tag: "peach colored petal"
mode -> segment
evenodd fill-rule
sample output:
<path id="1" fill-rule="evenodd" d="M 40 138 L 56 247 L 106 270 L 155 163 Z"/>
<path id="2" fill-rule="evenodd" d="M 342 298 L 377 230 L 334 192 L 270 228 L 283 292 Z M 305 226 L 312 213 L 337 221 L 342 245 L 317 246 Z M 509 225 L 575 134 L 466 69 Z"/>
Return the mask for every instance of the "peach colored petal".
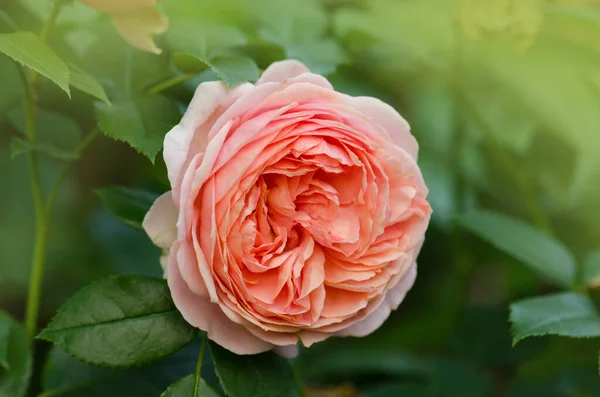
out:
<path id="1" fill-rule="evenodd" d="M 347 103 L 369 117 L 375 122 L 381 125 L 387 132 L 392 139 L 394 143 L 409 153 L 412 158 L 416 160 L 418 153 L 418 144 L 410 132 L 410 126 L 402 116 L 393 108 L 389 105 L 376 98 L 370 97 L 354 97 L 346 96 Z"/>
<path id="2" fill-rule="evenodd" d="M 360 337 L 368 335 L 380 327 L 389 316 L 392 310 L 396 310 L 399 305 L 404 298 L 406 294 L 412 287 L 416 278 L 416 264 L 413 264 L 395 287 L 388 291 L 385 299 L 381 305 L 373 312 L 363 320 L 337 332 L 336 336 L 351 336 Z"/>
<path id="3" fill-rule="evenodd" d="M 228 92 L 223 82 L 204 82 L 199 85 L 194 94 L 193 98 L 180 123 L 176 126 L 165 136 L 164 145 L 164 159 L 167 166 L 169 179 L 174 192 L 174 199 L 178 201 L 180 186 L 183 175 L 193 157 L 204 151 L 208 142 L 208 131 L 212 126 L 211 121 L 215 120 L 243 93 L 252 89 L 252 84 L 242 84 L 235 87 L 232 91 Z"/>
<path id="4" fill-rule="evenodd" d="M 260 353 L 272 349 L 273 345 L 254 336 L 244 327 L 231 321 L 222 311 L 218 304 L 211 303 L 208 299 L 200 297 L 191 292 L 182 278 L 177 265 L 176 255 L 174 253 L 170 255 L 168 267 L 168 282 L 174 303 L 188 323 L 207 332 L 207 337 L 223 347 L 239 355 Z"/>
<path id="5" fill-rule="evenodd" d="M 301 74 L 310 72 L 308 68 L 302 63 L 296 60 L 290 60 L 285 60 L 272 63 L 263 73 L 256 84 L 258 85 L 270 82 L 276 82 L 280 83 L 290 78 L 296 77 Z"/>
<path id="6" fill-rule="evenodd" d="M 280 347 L 293 351 L 299 337 L 306 346 L 334 335 L 364 335 L 376 329 L 400 303 L 412 285 L 416 272 L 414 264 L 432 211 L 426 200 L 427 190 L 416 162 L 417 146 L 406 122 L 390 107 L 371 98 L 352 98 L 334 91 L 327 79 L 311 73 L 296 60 L 273 64 L 255 86 L 248 84 L 228 93 L 220 83 L 201 85 L 182 121 L 165 139 L 165 155 L 175 203 L 178 208 L 176 249 L 172 247 L 167 275 L 177 305 L 192 324 L 217 327 L 225 336 L 216 335 L 214 329 L 211 337 L 231 350 L 249 352 Z M 253 347 L 242 348 L 242 341 L 220 340 L 234 337 L 243 331 Z M 201 316 L 216 317 L 214 326 Z"/>
<path id="7" fill-rule="evenodd" d="M 173 201 L 171 191 L 169 191 L 160 196 L 154 203 L 144 218 L 142 226 L 154 244 L 163 249 L 168 249 L 177 238 L 177 226 L 178 210 Z"/>

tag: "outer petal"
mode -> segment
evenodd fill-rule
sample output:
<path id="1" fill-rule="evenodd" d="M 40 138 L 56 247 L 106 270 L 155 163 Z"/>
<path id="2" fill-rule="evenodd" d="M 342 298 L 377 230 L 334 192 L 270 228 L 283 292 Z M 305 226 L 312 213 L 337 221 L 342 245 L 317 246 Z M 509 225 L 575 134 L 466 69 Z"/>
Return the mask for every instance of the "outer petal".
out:
<path id="1" fill-rule="evenodd" d="M 408 153 L 412 158 L 416 160 L 418 155 L 418 143 L 410 132 L 410 127 L 408 123 L 394 108 L 378 99 L 371 97 L 354 97 L 346 96 L 347 103 L 354 108 L 358 110 L 368 117 L 372 118 L 377 123 L 383 127 L 388 133 L 394 142 Z"/>
<path id="2" fill-rule="evenodd" d="M 388 291 L 385 299 L 381 306 L 363 320 L 337 332 L 335 336 L 346 336 L 363 337 L 377 330 L 389 316 L 392 310 L 395 310 L 403 300 L 406 294 L 412 287 L 416 278 L 416 263 L 410 267 L 402 278 L 395 287 Z"/>
<path id="3" fill-rule="evenodd" d="M 163 249 L 169 249 L 177 237 L 177 228 L 178 210 L 172 199 L 171 190 L 160 196 L 154 203 L 144 219 L 142 225 L 144 229 L 154 244 Z"/>
<path id="4" fill-rule="evenodd" d="M 272 63 L 263 73 L 256 84 L 259 85 L 268 82 L 283 82 L 288 79 L 292 78 L 304 73 L 309 73 L 310 71 L 304 64 L 296 60 L 290 59 Z"/>
<path id="5" fill-rule="evenodd" d="M 177 265 L 177 247 L 173 247 L 169 256 L 168 271 L 168 284 L 175 304 L 187 322 L 196 327 L 207 332 L 208 338 L 214 341 L 221 346 L 237 354 L 257 354 L 272 349 L 273 345 L 255 337 L 242 326 L 228 319 L 217 304 L 210 303 L 208 298 L 197 296 L 192 293 L 182 278 Z"/>
<path id="6" fill-rule="evenodd" d="M 192 159 L 195 155 L 204 151 L 208 142 L 208 133 L 212 125 L 211 121 L 215 120 L 243 93 L 253 89 L 252 84 L 241 84 L 228 93 L 224 83 L 212 81 L 200 84 L 196 90 L 192 100 L 180 123 L 167 134 L 164 141 L 164 159 L 167 167 L 169 180 L 173 189 L 173 194 L 175 201 L 179 200 L 180 187 L 184 172 Z"/>

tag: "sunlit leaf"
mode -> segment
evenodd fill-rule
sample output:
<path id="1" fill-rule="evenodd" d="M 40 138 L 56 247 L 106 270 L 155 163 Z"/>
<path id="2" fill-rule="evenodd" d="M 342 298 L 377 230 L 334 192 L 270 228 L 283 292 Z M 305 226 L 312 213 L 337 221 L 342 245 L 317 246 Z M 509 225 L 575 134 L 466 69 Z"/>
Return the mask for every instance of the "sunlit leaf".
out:
<path id="1" fill-rule="evenodd" d="M 190 73 L 198 73 L 204 70 L 208 67 L 230 88 L 242 82 L 253 81 L 257 80 L 259 76 L 259 70 L 257 65 L 251 58 L 240 56 L 221 56 L 210 60 L 201 58 L 188 53 L 179 53 L 174 55 L 174 62 L 182 71 Z"/>
<path id="2" fill-rule="evenodd" d="M 32 33 L 28 32 L 17 32 L 0 34 L 0 51 L 19 63 L 34 70 L 55 83 L 69 95 L 69 70 L 66 64 L 55 54 L 53 50 L 41 41 L 39 37 Z"/>
<path id="3" fill-rule="evenodd" d="M 130 100 L 121 100 L 113 102 L 112 106 L 104 103 L 95 103 L 96 116 L 100 129 L 107 135 L 114 139 L 125 142 L 154 162 L 155 157 L 162 147 L 164 137 L 169 130 L 179 122 L 180 116 L 179 110 L 175 103 L 160 96 L 148 96 Z"/>
<path id="4" fill-rule="evenodd" d="M 103 88 L 94 78 L 79 67 L 72 63 L 68 64 L 70 71 L 70 85 L 76 88 L 81 91 L 89 94 L 99 99 L 108 104 L 110 103 Z"/>

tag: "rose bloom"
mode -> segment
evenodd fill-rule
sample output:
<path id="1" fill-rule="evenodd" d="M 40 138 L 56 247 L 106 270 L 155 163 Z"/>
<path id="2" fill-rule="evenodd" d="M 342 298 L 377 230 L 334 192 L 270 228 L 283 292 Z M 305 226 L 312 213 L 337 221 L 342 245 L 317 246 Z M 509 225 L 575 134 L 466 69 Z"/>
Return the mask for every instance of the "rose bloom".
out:
<path id="1" fill-rule="evenodd" d="M 289 60 L 272 64 L 255 84 L 244 83 L 228 91 L 222 82 L 202 82 L 180 124 L 167 133 L 164 143 L 164 155 L 172 190 L 158 198 L 144 220 L 144 228 L 154 242 L 165 250 L 163 265 L 174 302 L 188 323 L 207 332 L 209 339 L 237 354 L 253 354 L 276 348 L 283 354 L 292 354 L 299 339 L 306 346 L 333 336 L 364 336 L 376 330 L 399 305 L 416 278 L 416 261 L 432 211 L 426 199 L 428 191 L 416 162 L 418 147 L 406 121 L 391 107 L 375 98 L 350 96 L 336 92 L 324 77 L 313 74 L 299 61 Z"/>

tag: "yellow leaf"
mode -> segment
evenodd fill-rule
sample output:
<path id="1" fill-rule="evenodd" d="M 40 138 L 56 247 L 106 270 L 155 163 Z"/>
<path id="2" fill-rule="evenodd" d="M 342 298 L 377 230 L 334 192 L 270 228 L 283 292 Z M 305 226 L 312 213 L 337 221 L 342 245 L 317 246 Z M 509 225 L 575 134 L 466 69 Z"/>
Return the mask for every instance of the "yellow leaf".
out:
<path id="1" fill-rule="evenodd" d="M 109 13 L 114 14 L 131 12 L 137 9 L 154 6 L 157 0 L 79 0 L 84 4 L 90 7 L 100 11 Z"/>
<path id="2" fill-rule="evenodd" d="M 153 35 L 163 33 L 167 30 L 168 24 L 168 20 L 153 6 L 140 8 L 128 13 L 112 14 L 113 25 L 122 37 L 131 45 L 139 49 L 157 54 L 161 54 L 161 50 L 157 47 L 153 40 Z"/>

